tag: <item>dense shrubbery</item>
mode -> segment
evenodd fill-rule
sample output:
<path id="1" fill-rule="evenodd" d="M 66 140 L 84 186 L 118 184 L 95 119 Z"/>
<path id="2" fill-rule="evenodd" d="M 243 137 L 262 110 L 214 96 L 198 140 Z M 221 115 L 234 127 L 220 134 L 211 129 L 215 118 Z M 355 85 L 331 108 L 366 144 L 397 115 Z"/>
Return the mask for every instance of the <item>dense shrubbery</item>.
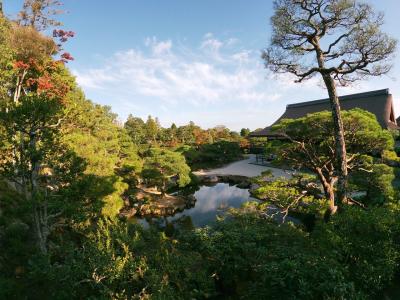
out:
<path id="1" fill-rule="evenodd" d="M 397 217 L 398 211 L 394 212 L 382 207 L 365 210 L 348 207 L 343 213 L 335 215 L 328 224 L 320 224 L 316 227 L 313 237 L 316 241 L 318 247 L 335 256 L 335 260 L 339 262 L 348 272 L 349 279 L 355 284 L 356 289 L 367 296 L 371 296 L 386 286 L 391 281 L 398 270 L 399 265 L 400 245 L 399 241 L 400 231 L 400 223 Z"/>
<path id="2" fill-rule="evenodd" d="M 87 232 L 81 246 L 77 247 L 69 242 L 63 242 L 50 258 L 38 256 L 31 258 L 31 262 L 16 278 L 0 278 L 2 298 L 22 298 L 28 290 L 30 299 L 183 299 L 227 299 L 363 299 L 372 297 L 389 285 L 398 269 L 400 249 L 399 244 L 400 223 L 395 217 L 395 213 L 385 208 L 379 208 L 366 211 L 356 208 L 348 208 L 343 213 L 336 215 L 327 223 L 321 222 L 311 234 L 290 224 L 278 226 L 250 210 L 241 210 L 234 212 L 231 218 L 217 223 L 214 227 L 176 232 L 169 237 L 154 228 L 146 230 L 137 225 L 119 221 L 99 220 L 95 230 Z M 24 235 L 17 237 L 16 232 L 21 232 L 20 227 L 12 225 L 7 228 L 14 233 L 12 238 L 16 241 Z M 37 287 L 29 292 L 29 286 Z M 13 249 L 3 249 L 6 253 Z"/>
<path id="3" fill-rule="evenodd" d="M 368 206 L 373 205 L 381 205 L 387 203 L 394 202 L 395 196 L 395 190 L 393 186 L 396 176 L 393 168 L 385 164 L 371 164 L 373 163 L 365 165 L 367 172 L 363 170 L 359 171 L 353 173 L 350 179 L 354 189 L 363 191 L 367 194 L 360 199 L 364 204 Z"/>
<path id="4" fill-rule="evenodd" d="M 355 294 L 352 282 L 346 281 L 346 271 L 331 255 L 327 255 L 314 245 L 306 233 L 289 225 L 278 226 L 265 220 L 249 215 L 238 215 L 235 220 L 220 223 L 216 228 L 201 231 L 202 237 L 207 247 L 206 253 L 211 259 L 212 268 L 216 275 L 218 291 L 224 295 L 246 299 L 321 299 L 326 298 L 330 295 L 334 295 L 338 298 Z"/>
<path id="5" fill-rule="evenodd" d="M 190 167 L 194 170 L 203 168 L 207 168 L 218 167 L 236 160 L 240 159 L 242 156 L 242 152 L 240 147 L 238 143 L 225 141 L 222 141 L 211 144 L 207 144 L 201 145 L 197 147 L 185 148 L 181 149 Z"/>

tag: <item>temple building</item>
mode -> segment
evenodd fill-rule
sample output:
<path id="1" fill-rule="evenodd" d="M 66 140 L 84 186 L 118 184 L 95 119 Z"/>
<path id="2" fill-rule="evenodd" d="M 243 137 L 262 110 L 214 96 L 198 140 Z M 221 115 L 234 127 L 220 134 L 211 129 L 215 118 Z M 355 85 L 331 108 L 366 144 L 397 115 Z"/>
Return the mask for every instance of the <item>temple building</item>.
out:
<path id="1" fill-rule="evenodd" d="M 387 89 L 378 90 L 348 95 L 339 97 L 340 100 L 341 110 L 349 110 L 355 108 L 363 109 L 374 114 L 382 128 L 389 129 L 400 129 L 398 128 L 394 112 L 392 96 Z M 326 110 L 331 111 L 329 98 L 286 105 L 286 110 L 280 118 L 271 125 L 261 130 L 252 132 L 249 137 L 266 137 L 270 139 L 278 139 L 282 137 L 278 134 L 271 131 L 271 127 L 283 119 L 294 119 L 306 116 L 308 114 Z M 400 122 L 400 116 L 398 120 Z"/>

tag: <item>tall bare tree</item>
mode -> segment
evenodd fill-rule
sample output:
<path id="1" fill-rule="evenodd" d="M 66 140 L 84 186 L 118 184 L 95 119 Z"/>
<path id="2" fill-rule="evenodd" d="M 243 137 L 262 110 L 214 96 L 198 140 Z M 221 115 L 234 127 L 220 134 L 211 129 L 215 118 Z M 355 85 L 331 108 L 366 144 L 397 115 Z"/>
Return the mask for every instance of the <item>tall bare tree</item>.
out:
<path id="1" fill-rule="evenodd" d="M 338 203 L 344 203 L 347 198 L 347 159 L 343 124 L 340 112 L 340 106 L 336 86 L 345 86 L 368 76 L 377 76 L 387 73 L 391 68 L 391 61 L 396 48 L 397 41 L 382 32 L 383 13 L 375 13 L 370 5 L 353 0 L 274 0 L 274 14 L 271 19 L 273 32 L 270 44 L 263 52 L 263 58 L 267 67 L 274 72 L 281 73 L 290 73 L 296 76 L 296 82 L 301 82 L 320 74 L 328 91 L 334 124 L 335 140 L 336 171 L 338 176 L 336 203 L 332 213 L 336 211 Z"/>
<path id="2" fill-rule="evenodd" d="M 61 14 L 65 11 L 59 9 L 62 5 L 61 1 L 57 0 L 24 0 L 23 8 L 19 13 L 17 18 L 17 22 L 19 25 L 35 27 L 34 28 L 39 31 L 43 31 L 49 27 L 59 26 L 63 24 L 57 20 L 52 17 L 59 14 Z"/>

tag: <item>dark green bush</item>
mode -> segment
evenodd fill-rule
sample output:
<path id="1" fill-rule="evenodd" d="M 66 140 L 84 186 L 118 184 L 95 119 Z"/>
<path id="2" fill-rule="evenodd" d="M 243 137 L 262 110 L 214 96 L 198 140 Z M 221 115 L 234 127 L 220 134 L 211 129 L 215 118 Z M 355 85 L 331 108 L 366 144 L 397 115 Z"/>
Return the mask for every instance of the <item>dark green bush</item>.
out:
<path id="1" fill-rule="evenodd" d="M 194 170 L 202 168 L 207 168 L 218 167 L 236 160 L 240 159 L 242 156 L 242 152 L 239 143 L 236 142 L 220 141 L 215 143 L 209 144 L 200 145 L 195 148 L 186 149 L 183 153 L 189 166 Z"/>
<path id="2" fill-rule="evenodd" d="M 250 216 L 239 216 L 232 220 L 219 223 L 215 229 L 204 229 L 199 232 L 203 248 L 199 249 L 209 260 L 216 282 L 217 291 L 226 297 L 245 299 L 326 299 L 333 295 L 338 299 L 357 295 L 352 282 L 348 281 L 346 268 L 337 262 L 331 254 L 322 252 L 311 243 L 306 233 L 289 225 L 278 226 L 263 219 Z"/>
<path id="3" fill-rule="evenodd" d="M 389 166 L 385 164 L 376 164 L 370 163 L 365 165 L 365 169 L 354 172 L 351 176 L 351 182 L 357 190 L 365 191 L 366 193 L 365 197 L 361 200 L 368 206 L 374 205 L 375 206 L 394 201 L 395 191 L 393 186 L 395 178 L 395 168 Z"/>
<path id="4" fill-rule="evenodd" d="M 333 217 L 328 223 L 319 223 L 311 234 L 289 224 L 278 225 L 260 217 L 256 210 L 238 210 L 227 219 L 219 221 L 214 227 L 191 230 L 174 231 L 168 236 L 154 228 L 144 229 L 140 226 L 121 221 L 101 220 L 81 238 L 83 244 L 78 244 L 70 239 L 53 248 L 49 256 L 31 256 L 24 273 L 17 279 L 10 276 L 0 276 L 0 296 L 8 298 L 50 299 L 368 299 L 377 295 L 390 284 L 398 268 L 400 227 L 395 214 L 386 208 L 375 208 L 367 211 L 348 207 Z M 13 232 L 20 232 L 19 225 L 9 229 Z"/>
<path id="5" fill-rule="evenodd" d="M 64 249 L 63 257 L 50 263 L 48 260 L 37 258 L 31 266 L 29 276 L 26 280 L 35 286 L 43 286 L 40 290 L 34 292 L 37 299 L 151 299 L 195 299 L 204 299 L 208 295 L 212 295 L 214 288 L 213 279 L 206 273 L 207 267 L 198 251 L 186 248 L 182 252 L 180 242 L 155 230 L 145 230 L 140 226 L 119 221 L 113 221 L 101 220 L 97 225 L 97 230 L 89 235 L 80 249 L 71 247 Z"/>
<path id="6" fill-rule="evenodd" d="M 328 224 L 320 224 L 315 230 L 313 234 L 313 241 L 316 247 L 320 248 L 330 255 L 348 271 L 350 280 L 355 284 L 356 289 L 370 296 L 376 293 L 390 283 L 398 269 L 399 263 L 399 250 L 400 224 L 396 214 L 385 208 L 376 208 L 368 210 L 363 210 L 358 208 L 346 207 L 344 212 L 335 215 Z"/>

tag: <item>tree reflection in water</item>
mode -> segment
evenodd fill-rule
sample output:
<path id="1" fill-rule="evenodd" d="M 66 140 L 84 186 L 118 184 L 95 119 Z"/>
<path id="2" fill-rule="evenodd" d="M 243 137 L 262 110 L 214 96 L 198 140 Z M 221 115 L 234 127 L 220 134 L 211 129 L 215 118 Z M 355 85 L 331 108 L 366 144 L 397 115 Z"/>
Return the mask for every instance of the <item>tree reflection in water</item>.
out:
<path id="1" fill-rule="evenodd" d="M 250 197 L 249 191 L 247 189 L 243 189 L 224 183 L 218 183 L 213 186 L 201 186 L 194 194 L 196 201 L 194 207 L 188 208 L 181 212 L 169 217 L 153 218 L 139 219 L 138 222 L 147 228 L 150 225 L 163 229 L 166 233 L 173 232 L 173 228 L 179 227 L 181 229 L 191 229 L 208 225 L 216 221 L 217 217 L 223 215 L 230 208 L 239 208 L 244 202 L 255 199 Z"/>

